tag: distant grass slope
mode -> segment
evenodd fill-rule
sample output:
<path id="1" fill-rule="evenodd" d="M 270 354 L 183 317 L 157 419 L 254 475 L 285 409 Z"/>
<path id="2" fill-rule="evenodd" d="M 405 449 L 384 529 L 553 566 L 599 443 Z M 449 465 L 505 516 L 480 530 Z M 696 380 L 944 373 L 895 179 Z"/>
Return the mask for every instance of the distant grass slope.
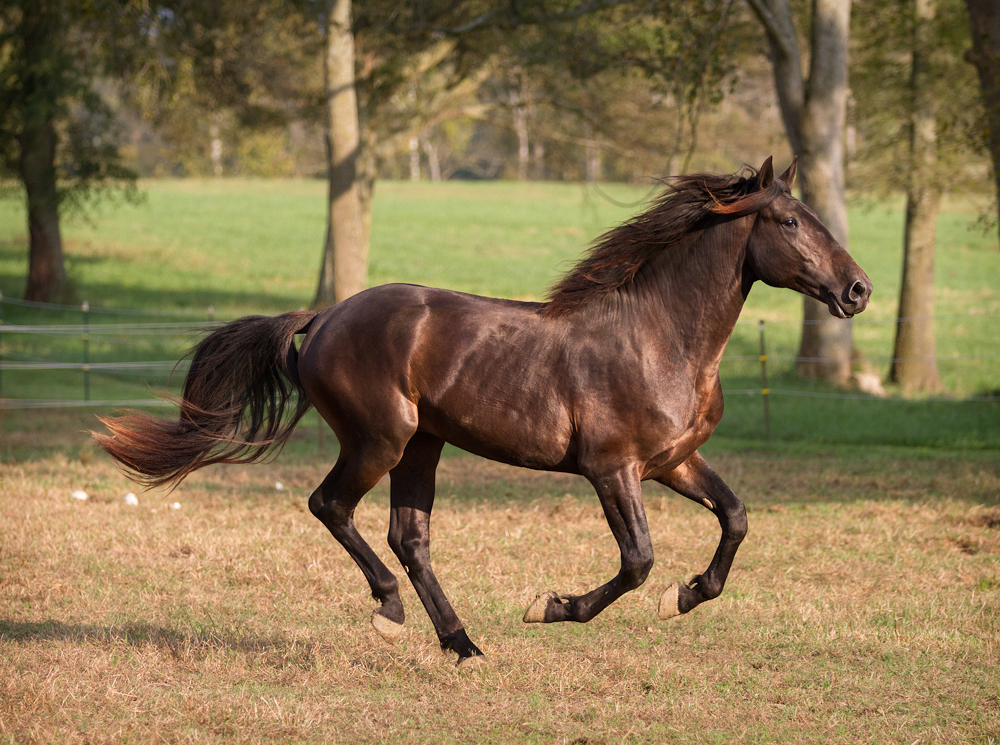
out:
<path id="1" fill-rule="evenodd" d="M 70 217 L 64 223 L 68 268 L 80 299 L 88 299 L 90 306 L 185 311 L 184 320 L 207 320 L 209 305 L 222 320 L 251 312 L 274 313 L 309 305 L 314 292 L 323 236 L 325 185 L 317 181 L 162 181 L 145 183 L 146 199 L 142 205 L 105 204 L 88 220 Z M 593 238 L 642 208 L 621 208 L 581 185 L 554 183 L 379 183 L 376 192 L 369 283 L 409 282 L 522 299 L 542 299 L 547 288 L 572 265 Z M 974 230 L 975 209 L 951 202 L 939 220 L 936 279 L 938 350 L 942 377 L 949 392 L 960 397 L 1000 391 L 1000 258 L 995 235 Z M 772 397 L 773 433 L 776 438 L 937 446 L 1000 447 L 997 405 L 984 402 L 963 405 L 783 398 Z M 891 353 L 901 265 L 902 215 L 899 203 L 851 209 L 852 253 L 876 285 L 870 309 L 855 321 L 855 345 L 873 370 L 885 375 Z M 767 320 L 770 387 L 822 394 L 830 390 L 801 381 L 792 371 L 800 330 L 801 298 L 793 292 L 755 286 L 727 354 L 755 358 L 760 350 L 756 319 Z M 24 214 L 20 203 L 0 202 L 0 288 L 8 298 L 21 295 L 26 269 Z M 176 359 L 191 337 L 127 338 L 91 341 L 91 361 Z M 80 372 L 6 372 L 3 395 L 24 398 L 80 398 Z M 80 360 L 83 348 L 79 338 L 6 337 L 7 358 Z M 764 424 L 760 396 L 730 395 L 719 437 L 761 437 Z M 166 384 L 165 376 L 91 374 L 92 399 L 148 397 L 147 381 L 159 389 Z M 760 388 L 758 361 L 724 362 L 724 384 L 733 392 Z M 5 323 L 77 323 L 81 314 L 6 308 Z M 639 201 L 648 190 L 623 186 L 606 186 L 617 201 Z M 92 323 L 151 319 L 91 316 Z"/>

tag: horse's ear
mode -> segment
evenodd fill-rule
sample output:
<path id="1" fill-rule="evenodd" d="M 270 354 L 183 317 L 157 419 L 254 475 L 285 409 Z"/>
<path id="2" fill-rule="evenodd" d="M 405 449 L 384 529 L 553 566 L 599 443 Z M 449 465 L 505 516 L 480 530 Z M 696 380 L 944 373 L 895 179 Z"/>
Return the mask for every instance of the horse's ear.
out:
<path id="1" fill-rule="evenodd" d="M 795 181 L 797 170 L 797 156 L 794 156 L 791 164 L 787 170 L 778 179 L 782 181 L 791 189 L 793 186 Z"/>
<path id="2" fill-rule="evenodd" d="M 772 158 L 770 155 L 764 162 L 758 172 L 757 184 L 759 190 L 767 189 L 773 183 L 774 177 L 772 162 Z"/>

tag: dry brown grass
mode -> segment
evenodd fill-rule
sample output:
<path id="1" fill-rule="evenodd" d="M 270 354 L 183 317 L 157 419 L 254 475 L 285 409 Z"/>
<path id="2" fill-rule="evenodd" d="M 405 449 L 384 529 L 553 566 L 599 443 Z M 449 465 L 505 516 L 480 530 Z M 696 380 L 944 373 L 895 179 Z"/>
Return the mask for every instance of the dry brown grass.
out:
<path id="1" fill-rule="evenodd" d="M 82 459 L 58 455 L 0 467 L 0 742 L 566 742 L 994 742 L 1000 738 L 1000 565 L 1000 530 L 995 519 L 1000 498 L 1000 464 L 990 455 L 961 458 L 885 454 L 720 453 L 710 459 L 748 502 L 751 530 L 723 596 L 682 618 L 660 623 L 654 613 L 663 586 L 704 569 L 714 549 L 719 529 L 707 511 L 655 487 L 645 496 L 658 561 L 649 582 L 587 625 L 523 626 L 520 614 L 538 591 L 584 591 L 609 578 L 617 568 L 617 550 L 589 487 L 577 478 L 523 472 L 461 456 L 444 460 L 433 524 L 435 567 L 470 635 L 490 655 L 491 667 L 465 675 L 438 649 L 430 623 L 402 576 L 408 630 L 394 647 L 381 642 L 366 622 L 373 605 L 360 572 L 304 506 L 326 467 L 300 457 L 254 468 L 211 469 L 196 474 L 173 494 L 141 494 L 138 508 L 120 502 L 131 486 L 104 461 L 85 450 Z M 391 567 L 398 566 L 385 546 L 386 496 L 382 485 L 357 510 L 359 527 Z M 78 487 L 92 494 L 86 503 L 69 498 Z"/>

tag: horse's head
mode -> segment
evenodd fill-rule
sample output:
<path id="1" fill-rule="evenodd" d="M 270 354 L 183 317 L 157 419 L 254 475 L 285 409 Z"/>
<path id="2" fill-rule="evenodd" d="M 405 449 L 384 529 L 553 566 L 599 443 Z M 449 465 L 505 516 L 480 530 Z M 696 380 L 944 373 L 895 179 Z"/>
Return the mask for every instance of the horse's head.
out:
<path id="1" fill-rule="evenodd" d="M 839 318 L 849 318 L 865 309 L 872 291 L 872 282 L 810 208 L 790 194 L 796 173 L 796 162 L 775 181 L 770 157 L 758 172 L 758 188 L 762 191 L 778 187 L 779 194 L 757 213 L 747 247 L 747 267 L 754 279 L 758 279 L 771 286 L 793 289 L 828 305 L 831 314 Z"/>

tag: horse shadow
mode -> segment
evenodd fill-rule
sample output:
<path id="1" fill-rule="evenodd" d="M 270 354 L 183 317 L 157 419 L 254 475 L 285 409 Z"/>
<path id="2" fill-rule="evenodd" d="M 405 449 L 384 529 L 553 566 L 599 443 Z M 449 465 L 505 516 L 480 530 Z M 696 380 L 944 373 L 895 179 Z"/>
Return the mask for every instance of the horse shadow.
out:
<path id="1" fill-rule="evenodd" d="M 281 668 L 293 667 L 303 669 L 314 669 L 318 651 L 317 642 L 290 640 L 281 636 L 268 636 L 241 629 L 211 627 L 183 630 L 162 625 L 143 622 L 105 625 L 99 624 L 72 624 L 53 619 L 38 621 L 17 621 L 0 618 L 0 644 L 38 645 L 62 641 L 108 647 L 154 648 L 178 660 L 199 660 L 215 653 L 246 655 L 265 665 Z"/>

